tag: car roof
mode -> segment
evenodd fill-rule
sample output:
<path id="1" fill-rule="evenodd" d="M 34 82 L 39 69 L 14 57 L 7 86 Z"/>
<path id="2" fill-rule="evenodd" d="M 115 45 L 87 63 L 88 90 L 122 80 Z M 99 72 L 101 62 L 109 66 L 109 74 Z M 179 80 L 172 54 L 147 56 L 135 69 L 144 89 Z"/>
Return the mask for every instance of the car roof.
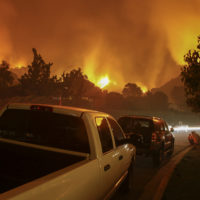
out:
<path id="1" fill-rule="evenodd" d="M 123 116 L 122 116 L 118 119 L 123 118 L 130 118 L 139 119 L 143 119 L 154 120 L 154 121 L 158 120 L 162 120 L 162 121 L 164 120 L 158 117 L 151 116 L 139 115 L 125 115 Z"/>
<path id="2" fill-rule="evenodd" d="M 101 112 L 94 110 L 87 109 L 75 107 L 67 106 L 52 105 L 48 104 L 42 104 L 26 103 L 10 103 L 5 106 L 5 109 L 18 109 L 27 110 L 31 110 L 31 108 L 36 108 L 36 109 L 40 107 L 43 108 L 47 108 L 51 109 L 51 111 L 55 113 L 66 114 L 75 116 L 80 117 L 83 113 L 87 112 L 88 113 L 101 113 Z"/>

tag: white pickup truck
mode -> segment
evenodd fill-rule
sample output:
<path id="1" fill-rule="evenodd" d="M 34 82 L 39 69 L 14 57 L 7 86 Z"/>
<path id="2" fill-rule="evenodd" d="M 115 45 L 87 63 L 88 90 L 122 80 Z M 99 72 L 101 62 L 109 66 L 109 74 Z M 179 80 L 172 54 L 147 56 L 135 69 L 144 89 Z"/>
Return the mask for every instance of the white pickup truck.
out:
<path id="1" fill-rule="evenodd" d="M 45 105 L 17 104 L 9 104 L 2 109 L 0 115 L 0 199 L 21 200 L 42 200 L 46 199 L 51 200 L 99 200 L 111 198 L 110 196 L 127 176 L 132 169 L 136 151 L 133 145 L 125 143 L 124 133 L 114 118 L 107 114 L 95 111 L 83 109 L 68 107 Z"/>

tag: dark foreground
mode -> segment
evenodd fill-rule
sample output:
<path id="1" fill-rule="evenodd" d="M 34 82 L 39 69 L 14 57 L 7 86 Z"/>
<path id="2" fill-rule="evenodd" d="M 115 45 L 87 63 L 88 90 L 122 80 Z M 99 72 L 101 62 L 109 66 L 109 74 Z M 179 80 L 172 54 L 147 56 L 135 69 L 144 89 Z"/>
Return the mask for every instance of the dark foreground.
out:
<path id="1" fill-rule="evenodd" d="M 195 200 L 200 199 L 200 146 L 197 146 L 187 153 L 182 160 L 176 167 L 169 182 L 164 194 L 162 200 Z"/>

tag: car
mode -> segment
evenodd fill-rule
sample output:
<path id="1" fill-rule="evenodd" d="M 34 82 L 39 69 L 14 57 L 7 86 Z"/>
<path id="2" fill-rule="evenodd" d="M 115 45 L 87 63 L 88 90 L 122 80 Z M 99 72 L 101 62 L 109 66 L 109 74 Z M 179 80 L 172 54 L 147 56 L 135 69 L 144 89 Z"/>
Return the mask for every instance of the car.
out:
<path id="1" fill-rule="evenodd" d="M 127 142 L 126 138 L 123 131 L 117 122 L 111 115 L 97 111 L 80 108 L 62 106 L 38 104 L 18 104 L 12 103 L 5 106 L 0 112 L 0 154 L 1 158 L 0 171 L 0 199 L 19 200 L 41 200 L 45 199 L 52 200 L 83 200 L 94 199 L 96 200 L 109 199 L 116 190 L 121 185 L 130 190 L 134 184 L 132 184 L 135 156 L 135 147 Z"/>
<path id="2" fill-rule="evenodd" d="M 126 135 L 136 147 L 136 151 L 137 155 L 141 155 L 150 156 L 152 157 L 153 163 L 155 165 L 160 165 L 164 157 L 164 155 L 172 155 L 174 151 L 174 146 L 175 138 L 172 132 L 174 130 L 169 130 L 168 126 L 165 120 L 158 117 L 146 116 L 133 115 L 129 116 L 123 116 L 118 119 L 118 123 L 120 124 Z"/>

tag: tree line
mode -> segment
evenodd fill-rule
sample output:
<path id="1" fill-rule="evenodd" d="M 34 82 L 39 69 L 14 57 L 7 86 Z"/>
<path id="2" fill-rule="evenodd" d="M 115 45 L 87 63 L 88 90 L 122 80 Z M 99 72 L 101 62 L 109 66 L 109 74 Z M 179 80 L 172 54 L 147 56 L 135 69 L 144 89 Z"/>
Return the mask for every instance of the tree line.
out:
<path id="1" fill-rule="evenodd" d="M 15 79 L 12 72 L 10 71 L 8 62 L 4 61 L 0 64 L 0 99 L 11 98 L 16 96 L 20 97 L 33 96 L 35 97 L 44 96 L 48 98 L 57 98 L 62 100 L 62 104 L 68 105 L 66 104 L 88 107 L 100 107 L 120 109 L 132 109 L 165 110 L 169 108 L 169 104 L 167 95 L 162 92 L 153 93 L 149 91 L 144 94 L 141 89 L 137 84 L 133 83 L 126 83 L 121 93 L 115 92 L 109 92 L 106 90 L 102 90 L 89 80 L 87 76 L 82 72 L 81 68 L 71 70 L 70 72 L 65 72 L 65 70 L 59 78 L 57 75 L 51 75 L 51 68 L 54 63 L 46 63 L 40 54 L 38 54 L 37 50 L 33 47 L 33 60 L 31 64 L 27 66 L 27 72 L 23 74 L 20 78 Z"/>
<path id="2" fill-rule="evenodd" d="M 200 36 L 198 36 L 196 49 L 190 50 L 189 51 L 184 57 L 184 59 L 186 63 L 186 65 L 181 68 L 181 77 L 183 84 L 184 82 L 184 87 L 186 98 L 186 102 L 189 107 L 191 107 L 193 112 L 199 113 L 200 111 Z"/>

